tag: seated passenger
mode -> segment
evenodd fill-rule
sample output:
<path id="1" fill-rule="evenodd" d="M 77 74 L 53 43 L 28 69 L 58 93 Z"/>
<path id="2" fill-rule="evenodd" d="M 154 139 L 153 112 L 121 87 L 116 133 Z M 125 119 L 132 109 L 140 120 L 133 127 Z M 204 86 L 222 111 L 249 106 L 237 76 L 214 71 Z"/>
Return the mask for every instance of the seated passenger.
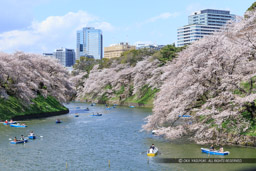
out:
<path id="1" fill-rule="evenodd" d="M 214 151 L 214 148 L 213 143 L 210 148 L 210 151 Z"/>
<path id="2" fill-rule="evenodd" d="M 223 154 L 224 150 L 222 146 L 219 150 L 219 152 L 222 152 Z"/>
<path id="3" fill-rule="evenodd" d="M 150 147 L 150 149 L 153 149 L 154 151 L 155 147 L 153 143 Z"/>

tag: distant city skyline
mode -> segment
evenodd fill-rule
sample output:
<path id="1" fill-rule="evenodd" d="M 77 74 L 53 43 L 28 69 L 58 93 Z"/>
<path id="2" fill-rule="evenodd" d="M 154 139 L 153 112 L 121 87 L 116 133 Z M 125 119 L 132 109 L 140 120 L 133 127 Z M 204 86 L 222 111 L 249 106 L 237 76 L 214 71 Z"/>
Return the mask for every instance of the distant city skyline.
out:
<path id="1" fill-rule="evenodd" d="M 175 43 L 177 39 L 177 29 L 187 24 L 188 20 L 187 18 L 192 12 L 205 9 L 213 9 L 228 10 L 233 14 L 242 16 L 246 10 L 255 0 L 232 1 L 234 0 L 217 0 L 213 1 L 197 0 L 185 0 L 177 2 L 166 0 L 155 1 L 151 0 L 142 0 L 138 1 L 132 0 L 128 2 L 111 0 L 107 1 L 102 0 L 88 1 L 77 0 L 75 1 L 63 0 L 56 0 L 52 1 L 46 0 L 37 0 L 39 1 L 27 0 L 22 1 L 15 0 L 11 0 L 1 2 L 0 11 L 0 19 L 1 23 L 0 34 L 0 51 L 9 52 L 22 51 L 36 53 L 52 52 L 57 47 L 64 47 L 76 49 L 76 31 L 84 27 L 94 27 L 102 30 L 104 36 L 103 47 L 122 42 L 127 42 L 132 45 L 140 43 L 165 45 Z"/>

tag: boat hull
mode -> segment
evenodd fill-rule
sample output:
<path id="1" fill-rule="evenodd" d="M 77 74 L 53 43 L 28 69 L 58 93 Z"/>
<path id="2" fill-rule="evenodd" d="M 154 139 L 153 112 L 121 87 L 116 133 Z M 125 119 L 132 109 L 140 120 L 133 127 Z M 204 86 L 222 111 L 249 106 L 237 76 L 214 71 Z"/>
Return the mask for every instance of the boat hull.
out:
<path id="1" fill-rule="evenodd" d="M 21 141 L 15 141 L 17 142 L 12 141 L 9 143 L 14 144 L 23 144 L 28 142 L 28 140 L 26 139 Z"/>
<path id="2" fill-rule="evenodd" d="M 36 139 L 36 136 L 28 136 L 29 139 Z"/>
<path id="3" fill-rule="evenodd" d="M 93 116 L 102 116 L 102 114 L 97 114 L 95 115 L 90 115 Z"/>
<path id="4" fill-rule="evenodd" d="M 11 127 L 22 128 L 28 127 L 26 125 L 22 125 L 14 124 L 10 124 Z"/>
<path id="5" fill-rule="evenodd" d="M 189 115 L 179 115 L 179 117 L 184 117 L 187 118 L 192 116 Z"/>
<path id="6" fill-rule="evenodd" d="M 210 150 L 205 148 L 201 148 L 202 153 L 205 153 L 213 155 L 229 155 L 230 152 L 226 151 L 227 152 L 212 151 L 210 151 Z"/>
<path id="7" fill-rule="evenodd" d="M 155 157 L 157 155 L 158 151 L 158 150 L 155 146 L 155 148 L 151 154 L 148 149 L 147 154 L 147 156 L 151 157 Z"/>
<path id="8" fill-rule="evenodd" d="M 15 123 L 17 122 L 11 122 L 5 123 L 4 121 L 3 125 L 17 124 Z"/>

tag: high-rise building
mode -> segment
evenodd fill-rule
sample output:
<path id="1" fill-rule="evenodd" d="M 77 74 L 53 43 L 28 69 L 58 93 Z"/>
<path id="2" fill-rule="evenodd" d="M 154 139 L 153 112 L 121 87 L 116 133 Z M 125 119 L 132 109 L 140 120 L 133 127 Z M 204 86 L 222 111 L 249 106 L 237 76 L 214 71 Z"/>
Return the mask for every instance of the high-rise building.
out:
<path id="1" fill-rule="evenodd" d="M 178 28 L 177 35 L 177 46 L 179 47 L 190 44 L 193 42 L 198 40 L 204 36 L 213 34 L 214 32 L 218 30 L 232 20 L 236 20 L 236 16 L 234 14 L 230 14 L 230 11 L 222 10 L 209 9 L 205 9 L 194 13 L 188 17 L 188 25 Z"/>
<path id="2" fill-rule="evenodd" d="M 79 59 L 81 55 L 82 56 L 85 56 L 85 54 L 83 54 L 83 31 L 77 31 L 77 39 L 76 54 L 76 59 Z"/>
<path id="3" fill-rule="evenodd" d="M 93 27 L 86 27 L 81 30 L 77 31 L 77 59 L 78 59 L 82 56 L 92 56 L 96 59 L 102 59 L 103 55 L 103 39 L 102 32 L 100 29 L 96 29 Z"/>
<path id="4" fill-rule="evenodd" d="M 130 50 L 135 50 L 136 48 L 136 46 L 132 46 L 127 43 L 125 43 L 121 42 L 120 44 L 112 45 L 108 47 L 104 47 L 104 58 L 115 58 L 120 57 L 123 52 Z"/>
<path id="5" fill-rule="evenodd" d="M 61 48 L 60 49 L 56 49 L 53 54 L 54 57 L 59 60 L 62 65 L 68 67 L 70 67 L 74 65 L 75 61 L 75 51 L 73 49 Z"/>

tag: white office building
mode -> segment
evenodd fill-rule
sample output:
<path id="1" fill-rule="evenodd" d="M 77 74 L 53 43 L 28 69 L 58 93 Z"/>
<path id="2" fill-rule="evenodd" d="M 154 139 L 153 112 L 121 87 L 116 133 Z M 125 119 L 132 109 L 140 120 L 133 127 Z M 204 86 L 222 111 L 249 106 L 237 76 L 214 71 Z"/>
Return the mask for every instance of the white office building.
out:
<path id="1" fill-rule="evenodd" d="M 178 28 L 177 35 L 177 46 L 180 47 L 191 44 L 193 42 L 198 40 L 204 36 L 213 34 L 216 31 L 220 29 L 229 22 L 236 19 L 236 17 L 234 14 L 230 14 L 230 11 L 223 10 L 205 9 L 194 13 L 188 17 L 188 25 Z"/>

